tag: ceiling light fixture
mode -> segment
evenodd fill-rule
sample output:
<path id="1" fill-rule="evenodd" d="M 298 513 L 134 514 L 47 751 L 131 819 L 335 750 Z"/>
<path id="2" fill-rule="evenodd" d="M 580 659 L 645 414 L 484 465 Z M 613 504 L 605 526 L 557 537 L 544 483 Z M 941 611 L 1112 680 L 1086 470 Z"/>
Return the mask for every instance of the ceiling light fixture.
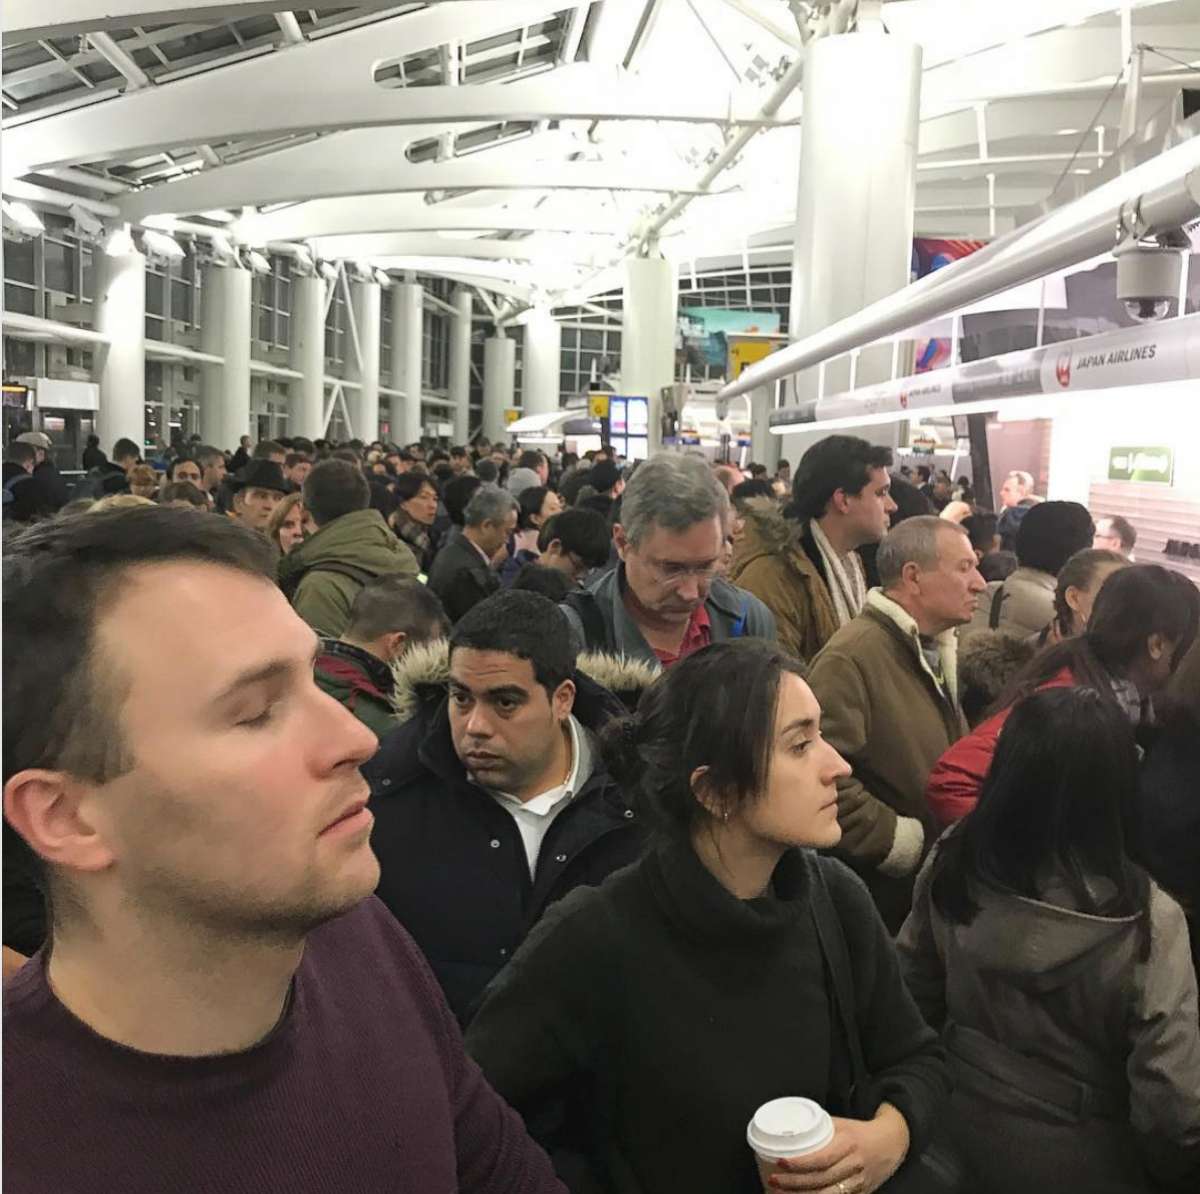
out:
<path id="1" fill-rule="evenodd" d="M 374 271 L 374 279 L 379 284 L 382 289 L 389 289 L 392 284 L 392 279 L 383 269 L 377 268 Z"/>
<path id="2" fill-rule="evenodd" d="M 319 268 L 319 272 L 322 278 L 330 282 L 336 281 L 338 274 L 338 270 L 336 266 L 329 262 L 321 262 Z"/>
<path id="3" fill-rule="evenodd" d="M 68 213 L 74 221 L 79 232 L 84 236 L 90 238 L 98 238 L 104 233 L 104 226 L 100 219 L 90 211 L 78 204 L 73 204 L 68 208 Z"/>
<path id="4" fill-rule="evenodd" d="M 250 249 L 247 254 L 247 261 L 251 270 L 256 273 L 261 274 L 271 274 L 271 264 L 267 257 L 256 249 Z"/>

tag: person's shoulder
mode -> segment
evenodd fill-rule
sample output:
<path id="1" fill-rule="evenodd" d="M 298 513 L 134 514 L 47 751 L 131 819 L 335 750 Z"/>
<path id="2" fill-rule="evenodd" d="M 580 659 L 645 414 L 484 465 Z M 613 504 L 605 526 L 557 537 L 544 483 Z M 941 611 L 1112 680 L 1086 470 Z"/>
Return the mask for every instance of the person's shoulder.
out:
<path id="1" fill-rule="evenodd" d="M 369 974 L 378 979 L 382 967 L 391 963 L 394 977 L 401 976 L 411 977 L 418 986 L 425 966 L 418 947 L 399 921 L 375 895 L 370 895 L 351 909 L 310 932 L 305 943 L 305 964 L 320 971 L 352 975 L 359 967 L 364 978 Z"/>

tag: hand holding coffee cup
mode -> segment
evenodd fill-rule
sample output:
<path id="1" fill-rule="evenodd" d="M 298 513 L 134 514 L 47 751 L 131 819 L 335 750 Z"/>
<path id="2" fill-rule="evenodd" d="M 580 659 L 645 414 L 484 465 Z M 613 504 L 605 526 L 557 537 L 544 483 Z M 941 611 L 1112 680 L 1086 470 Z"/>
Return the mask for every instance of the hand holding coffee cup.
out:
<path id="1" fill-rule="evenodd" d="M 756 1156 L 764 1189 L 770 1194 L 775 1191 L 811 1191 L 817 1194 L 873 1194 L 901 1165 L 909 1147 L 909 1132 L 903 1116 L 889 1104 L 883 1104 L 872 1121 L 831 1118 L 818 1104 L 803 1098 L 785 1098 L 767 1103 L 757 1111 L 747 1130 L 747 1139 Z"/>

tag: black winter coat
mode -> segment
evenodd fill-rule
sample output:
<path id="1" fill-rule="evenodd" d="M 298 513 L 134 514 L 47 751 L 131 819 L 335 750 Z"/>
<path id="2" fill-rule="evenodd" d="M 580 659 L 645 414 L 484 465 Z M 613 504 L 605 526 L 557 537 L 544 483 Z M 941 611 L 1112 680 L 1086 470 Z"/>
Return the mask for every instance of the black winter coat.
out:
<path id="1" fill-rule="evenodd" d="M 382 740 L 379 752 L 362 770 L 373 790 L 369 805 L 376 819 L 371 841 L 382 870 L 377 894 L 422 948 L 456 1015 L 465 1022 L 484 987 L 505 964 L 548 906 L 579 885 L 594 885 L 641 855 L 644 837 L 631 806 L 599 764 L 581 791 L 553 821 L 541 845 L 534 881 L 515 820 L 489 793 L 470 782 L 453 748 L 445 699 L 432 708 L 428 705 Z M 610 717 L 625 713 L 616 698 L 582 674 L 577 674 L 574 715 L 585 728 L 595 731 Z"/>
<path id="2" fill-rule="evenodd" d="M 450 620 L 456 622 L 475 605 L 500 589 L 501 583 L 498 574 L 484 561 L 476 547 L 462 534 L 442 547 L 434 559 L 428 573 L 428 587 L 439 597 Z"/>
<path id="3" fill-rule="evenodd" d="M 809 898 L 813 869 L 820 866 L 847 943 L 859 1034 L 871 1079 L 870 1102 L 890 1101 L 908 1121 L 913 1157 L 925 1148 L 949 1087 L 943 1052 L 902 983 L 896 952 L 861 880 L 840 862 L 790 850 L 775 869 L 769 897 L 741 902 L 718 883 L 687 843 L 659 848 L 594 890 L 580 890 L 551 910 L 487 993 L 467 1033 L 467 1046 L 490 1082 L 555 1152 L 556 1165 L 575 1194 L 597 1189 L 613 1194 L 761 1194 L 762 1189 L 744 1131 L 757 1106 L 779 1096 L 807 1096 L 837 1115 L 849 1114 L 852 1070 L 845 1039 L 836 1022 Z M 566 1102 L 566 1123 L 538 1133 L 555 1099 Z M 586 1170 L 578 1173 L 579 1150 L 587 1154 Z"/>

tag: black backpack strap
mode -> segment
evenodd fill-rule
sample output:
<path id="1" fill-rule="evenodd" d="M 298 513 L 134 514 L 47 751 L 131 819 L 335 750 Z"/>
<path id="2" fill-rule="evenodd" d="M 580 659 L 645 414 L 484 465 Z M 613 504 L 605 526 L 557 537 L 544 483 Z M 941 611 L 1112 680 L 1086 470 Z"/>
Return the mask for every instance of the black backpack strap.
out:
<path id="1" fill-rule="evenodd" d="M 319 561 L 307 567 L 292 573 L 279 584 L 289 602 L 293 600 L 301 582 L 305 577 L 314 572 L 329 572 L 355 580 L 361 585 L 365 585 L 376 578 L 376 574 L 352 564 L 336 561 Z"/>
<path id="2" fill-rule="evenodd" d="M 583 630 L 586 650 L 590 652 L 595 651 L 604 651 L 608 649 L 607 632 L 602 613 L 593 594 L 584 590 L 577 590 L 567 594 L 563 602 L 579 617 Z"/>
<path id="3" fill-rule="evenodd" d="M 843 1031 L 851 1061 L 852 1085 L 850 1095 L 852 1103 L 867 1093 L 869 1077 L 854 1012 L 853 980 L 849 952 L 844 933 L 819 859 L 810 856 L 809 869 L 811 880 L 810 905 L 820 946 L 831 980 L 831 996 L 835 1013 Z"/>
<path id="4" fill-rule="evenodd" d="M 1002 582 L 993 593 L 989 613 L 989 629 L 994 630 L 999 628 L 1002 607 L 1005 596 L 1005 586 Z"/>

